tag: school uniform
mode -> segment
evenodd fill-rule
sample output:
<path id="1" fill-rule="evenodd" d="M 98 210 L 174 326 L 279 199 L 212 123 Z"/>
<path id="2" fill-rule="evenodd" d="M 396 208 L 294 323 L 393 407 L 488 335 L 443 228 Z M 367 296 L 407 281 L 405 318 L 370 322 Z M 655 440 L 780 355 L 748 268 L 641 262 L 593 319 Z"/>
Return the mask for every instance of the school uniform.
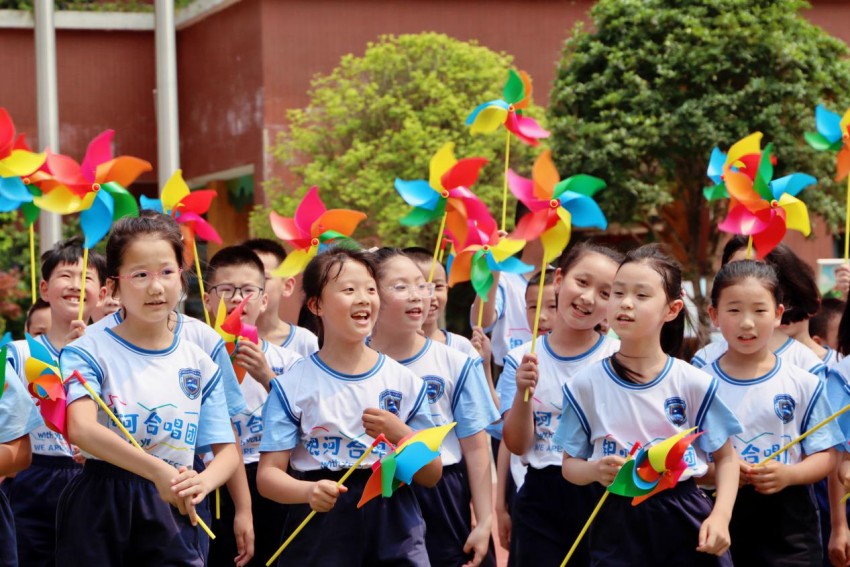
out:
<path id="1" fill-rule="evenodd" d="M 460 440 L 483 431 L 487 425 L 500 419 L 483 372 L 481 357 L 471 358 L 448 346 L 426 339 L 425 344 L 417 355 L 398 362 L 412 371 L 425 382 L 428 405 L 432 419 L 437 426 L 454 422 L 458 423 L 444 439 L 441 451 L 443 474 L 439 483 L 431 489 L 414 485 L 413 490 L 418 500 L 427 526 L 426 543 L 429 559 L 433 565 L 460 566 L 473 558 L 462 550 L 472 529 L 470 508 L 471 496 L 467 467 L 463 459 Z M 496 567 L 492 541 L 490 550 L 482 565 Z"/>
<path id="2" fill-rule="evenodd" d="M 832 414 L 824 383 L 816 376 L 783 361 L 777 356 L 775 366 L 765 375 L 749 380 L 740 380 L 727 375 L 717 361 L 705 369 L 719 380 L 718 395 L 726 402 L 742 424 L 744 431 L 732 437 L 734 447 L 740 458 L 751 465 L 755 465 Z M 733 562 L 742 565 L 794 566 L 819 564 L 823 556 L 817 510 L 811 486 L 791 486 L 773 495 L 758 494 L 752 486 L 744 486 L 739 490 L 730 525 Z M 778 456 L 775 460 L 786 465 L 797 465 L 804 457 L 830 448 L 841 443 L 840 428 L 834 423 L 830 423 Z"/>
<path id="3" fill-rule="evenodd" d="M 590 561 L 591 566 L 631 566 L 638 557 L 642 565 L 732 565 L 729 552 L 720 557 L 696 551 L 700 526 L 711 512 L 712 504 L 692 479 L 706 474 L 709 454 L 721 448 L 731 436 L 742 432 L 742 428 L 735 416 L 717 395 L 718 383 L 716 379 L 680 360 L 670 357 L 661 372 L 647 383 L 639 384 L 624 380 L 613 370 L 610 357 L 585 368 L 563 386 L 564 407 L 555 440 L 569 456 L 595 461 L 611 454 L 626 458 L 636 441 L 645 446 L 696 426 L 701 433 L 682 458 L 689 465 L 675 488 L 662 492 L 637 506 L 631 506 L 632 499 L 611 494 L 591 527 L 589 535 Z"/>
<path id="4" fill-rule="evenodd" d="M 362 422 L 363 410 L 372 407 L 392 412 L 416 431 L 433 426 L 427 399 L 427 385 L 411 371 L 383 355 L 379 355 L 376 364 L 366 372 L 355 375 L 342 374 L 327 366 L 316 353 L 297 364 L 283 376 L 275 378 L 263 412 L 264 432 L 260 444 L 260 452 L 290 451 L 290 467 L 305 480 L 339 479 L 357 460 L 374 440 L 366 434 Z M 332 510 L 316 515 L 279 558 L 279 565 L 328 566 L 348 565 L 365 567 L 374 565 L 427 566 L 429 562 L 425 545 L 425 525 L 417 500 L 409 486 L 402 486 L 389 498 L 377 498 L 356 509 L 373 464 L 389 450 L 382 441 L 345 483 L 348 491 L 340 496 Z M 292 532 L 310 512 L 309 504 L 291 505 L 284 532 L 285 537 Z"/>
<path id="5" fill-rule="evenodd" d="M 826 368 L 827 374 L 831 368 L 838 364 L 838 363 L 842 358 L 840 354 L 835 350 L 827 346 L 825 347 L 827 352 L 826 352 L 822 359 L 822 361 Z"/>
<path id="6" fill-rule="evenodd" d="M 307 329 L 290 323 L 290 334 L 280 346 L 294 352 L 302 357 L 308 357 L 319 350 L 318 339 L 316 335 Z"/>
<path id="7" fill-rule="evenodd" d="M 563 395 L 562 387 L 582 368 L 619 350 L 619 341 L 599 335 L 595 344 L 585 352 L 574 356 L 560 356 L 552 349 L 548 335 L 537 338 L 535 350 L 538 358 L 539 379 L 533 396 L 529 401 L 533 407 L 535 423 L 533 445 L 526 453 L 519 456 L 522 464 L 528 466 L 524 482 L 514 497 L 511 510 L 512 521 L 509 566 L 540 565 L 559 565 L 598 499 L 602 491 L 594 486 L 577 486 L 564 480 L 561 471 L 563 448 L 553 439 L 561 415 Z M 500 401 L 500 409 L 503 415 L 512 408 L 517 391 L 516 374 L 524 356 L 532 350 L 530 342 L 512 350 L 505 358 L 505 367 L 497 389 Z M 583 543 L 573 560 L 577 566 L 588 564 L 587 544 Z"/>
<path id="8" fill-rule="evenodd" d="M 33 456 L 31 466 L 17 474 L 5 489 L 16 521 L 19 559 L 22 565 L 52 567 L 54 560 L 56 533 L 56 511 L 61 493 L 65 488 L 82 470 L 82 466 L 73 460 L 71 444 L 61 435 L 49 429 L 42 420 L 38 427 L 30 433 L 30 438 Z M 10 343 L 7 347 L 7 357 L 16 377 L 9 376 L 9 380 L 17 380 L 26 389 L 28 382 L 24 368 L 25 362 L 31 355 L 29 345 L 25 339 Z M 33 339 L 46 348 L 55 361 L 60 354 L 44 333 Z"/>
<path id="9" fill-rule="evenodd" d="M 496 315 L 496 320 L 494 324 L 484 330 L 491 335 L 491 350 L 495 363 L 500 366 L 504 366 L 504 358 L 509 351 L 532 339 L 532 331 L 528 326 L 526 311 L 525 293 L 527 286 L 527 281 L 522 275 L 503 271 L 500 275 L 494 303 Z M 471 322 L 474 326 L 478 313 L 471 313 Z"/>
<path id="10" fill-rule="evenodd" d="M 245 468 L 250 492 L 255 542 L 255 556 L 247 565 L 264 565 L 281 543 L 284 524 L 289 507 L 267 499 L 259 494 L 256 481 L 259 459 L 259 447 L 263 432 L 262 410 L 269 392 L 247 372 L 240 386 L 248 407 L 233 418 L 233 424 L 240 438 L 241 454 Z M 210 543 L 209 566 L 214 567 L 218 566 L 229 567 L 233 565 L 233 559 L 238 553 L 233 526 L 235 511 L 234 503 L 226 487 L 219 490 L 221 518 L 214 521 L 211 528 L 218 537 Z M 264 340 L 261 347 L 270 368 L 276 376 L 285 374 L 293 365 L 302 360 L 301 356 L 289 350 L 272 344 Z"/>
<path id="11" fill-rule="evenodd" d="M 785 362 L 806 370 L 822 379 L 826 379 L 827 365 L 805 345 L 795 339 L 789 337 L 780 347 L 773 351 L 776 356 L 782 358 Z M 710 343 L 698 351 L 691 360 L 691 364 L 697 368 L 703 369 L 717 360 L 728 350 L 728 344 L 725 340 L 721 339 Z"/>
<path id="12" fill-rule="evenodd" d="M 234 441 L 222 385 L 222 371 L 199 347 L 176 333 L 170 347 L 160 350 L 143 349 L 121 338 L 110 329 L 88 334 L 64 348 L 59 359 L 63 376 L 70 377 L 75 370 L 81 373 L 146 452 L 174 466 L 192 468 L 196 450 Z M 203 565 L 202 530 L 190 524 L 188 517 L 160 499 L 154 483 L 86 453 L 87 460 L 82 474 L 75 478 L 61 496 L 57 516 L 56 565 Z M 66 383 L 68 405 L 88 395 L 87 391 L 74 379 Z M 121 433 L 104 412 L 98 410 L 97 421 L 123 439 Z"/>
<path id="13" fill-rule="evenodd" d="M 6 360 L 0 362 L 5 365 L 5 373 L 7 377 L 4 390 L 0 387 L 0 445 L 12 442 L 37 430 L 43 423 L 41 416 L 23 385 L 11 376 L 16 372 Z M 16 522 L 6 492 L 14 479 L 7 479 L 2 483 L 3 490 L 0 490 L 0 551 L 0 567 L 18 567 L 19 563 L 19 558 L 16 534 Z M 30 565 L 22 562 L 20 565 Z"/>
<path id="14" fill-rule="evenodd" d="M 445 344 L 450 347 L 461 352 L 472 359 L 478 359 L 482 358 L 469 339 L 461 335 L 442 329 L 440 331 L 445 338 Z"/>

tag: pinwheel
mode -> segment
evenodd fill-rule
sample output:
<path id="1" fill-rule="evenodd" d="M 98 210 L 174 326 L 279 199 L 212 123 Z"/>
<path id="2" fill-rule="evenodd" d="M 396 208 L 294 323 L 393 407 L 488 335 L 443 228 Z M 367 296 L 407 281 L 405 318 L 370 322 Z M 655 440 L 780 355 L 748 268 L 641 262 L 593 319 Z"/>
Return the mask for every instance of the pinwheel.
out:
<path id="1" fill-rule="evenodd" d="M 142 208 L 157 211 L 171 216 L 180 224 L 186 246 L 186 254 L 184 261 L 188 263 L 194 261 L 200 293 L 203 298 L 205 293 L 199 257 L 197 251 L 196 236 L 206 241 L 210 241 L 221 244 L 221 238 L 215 229 L 201 216 L 208 211 L 212 201 L 217 195 L 216 190 L 204 190 L 190 191 L 182 176 L 182 170 L 178 169 L 172 175 L 162 190 L 160 199 L 152 199 L 141 195 L 140 202 Z M 206 323 L 210 324 L 209 312 L 204 304 L 204 312 Z"/>
<path id="2" fill-rule="evenodd" d="M 299 204 L 292 218 L 284 217 L 273 211 L 269 214 L 273 232 L 281 239 L 295 248 L 273 274 L 281 277 L 293 277 L 302 272 L 310 261 L 325 243 L 340 239 L 348 239 L 359 225 L 367 217 L 364 213 L 346 209 L 327 209 L 319 196 L 317 187 L 312 186 Z"/>
<path id="3" fill-rule="evenodd" d="M 244 338 L 259 345 L 259 340 L 257 327 L 244 323 L 241 318 L 245 305 L 252 297 L 245 297 L 228 316 L 223 298 L 219 301 L 214 328 L 222 338 L 232 362 L 238 348 L 237 339 Z M 233 366 L 239 383 L 243 382 L 247 370 L 234 362 Z"/>
<path id="4" fill-rule="evenodd" d="M 845 226 L 845 235 L 850 235 L 850 176 L 847 175 L 850 171 L 850 107 L 845 112 L 843 117 L 826 109 L 823 105 L 818 105 L 815 110 L 816 126 L 817 132 L 805 132 L 805 139 L 816 151 L 836 151 L 836 173 L 835 180 L 839 182 L 847 177 L 846 215 Z M 848 262 L 850 258 L 850 237 L 845 237 L 844 261 Z"/>
<path id="5" fill-rule="evenodd" d="M 442 242 L 444 230 L 451 233 L 456 244 L 460 246 L 465 242 L 470 219 L 475 220 L 482 220 L 490 216 L 486 206 L 469 188 L 478 180 L 480 169 L 489 161 L 484 158 L 465 158 L 458 161 L 454 155 L 454 144 L 450 142 L 443 145 L 432 157 L 429 168 L 429 180 L 417 180 L 409 181 L 396 178 L 394 185 L 402 199 L 414 208 L 408 215 L 401 219 L 401 224 L 407 226 L 420 226 L 439 217 L 441 218 L 429 280 L 433 280 L 437 257 Z"/>
<path id="6" fill-rule="evenodd" d="M 504 125 L 506 129 L 504 180 L 501 229 L 506 230 L 508 182 L 508 174 L 510 154 L 510 141 L 512 133 L 524 143 L 534 146 L 538 144 L 538 140 L 549 136 L 550 132 L 546 131 L 532 118 L 523 116 L 523 110 L 527 108 L 531 100 L 532 86 L 530 76 L 523 71 L 509 70 L 507 80 L 503 88 L 503 98 L 487 102 L 475 108 L 467 118 L 466 125 L 470 127 L 470 133 L 474 135 L 478 133 L 491 133 L 497 130 L 500 125 Z"/>
<path id="7" fill-rule="evenodd" d="M 740 172 L 748 176 L 751 180 L 755 178 L 762 152 L 760 144 L 763 136 L 761 132 L 755 132 L 733 144 L 728 153 L 724 153 L 717 146 L 712 150 L 707 171 L 707 175 L 716 185 L 704 189 L 704 196 L 710 202 L 729 197 L 726 187 L 725 180 L 726 174 L 730 172 Z M 770 161 L 775 165 L 776 161 L 773 156 Z"/>
<path id="8" fill-rule="evenodd" d="M 57 361 L 53 359 L 47 349 L 30 335 L 26 333 L 26 338 L 30 351 L 30 357 L 25 361 L 24 369 L 30 394 L 36 399 L 41 414 L 47 427 L 63 436 L 67 436 L 65 413 L 66 407 L 66 398 L 64 385 L 58 367 Z"/>
<path id="9" fill-rule="evenodd" d="M 725 176 L 726 189 L 731 199 L 730 210 L 726 218 L 717 227 L 724 232 L 749 236 L 759 258 L 764 258 L 783 238 L 788 228 L 796 230 L 805 235 L 810 234 L 811 230 L 806 204 L 795 197 L 801 190 L 817 182 L 815 178 L 806 174 L 794 173 L 773 181 L 772 145 L 768 144 L 763 151 L 754 178 L 741 172 L 729 171 Z"/>

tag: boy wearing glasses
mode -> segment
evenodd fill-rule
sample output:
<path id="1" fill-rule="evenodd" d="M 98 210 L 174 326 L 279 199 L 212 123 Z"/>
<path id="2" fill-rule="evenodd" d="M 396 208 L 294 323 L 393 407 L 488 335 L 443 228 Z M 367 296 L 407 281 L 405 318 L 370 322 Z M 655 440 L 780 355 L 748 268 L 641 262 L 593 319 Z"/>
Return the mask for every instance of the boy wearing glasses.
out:
<path id="1" fill-rule="evenodd" d="M 247 407 L 232 418 L 241 443 L 241 452 L 247 475 L 250 498 L 239 495 L 234 499 L 229 492 L 242 487 L 227 485 L 227 490 L 221 490 L 221 518 L 213 523 L 213 531 L 221 536 L 212 542 L 208 565 L 233 565 L 235 557 L 238 565 L 244 565 L 246 541 L 238 542 L 236 538 L 247 538 L 247 526 L 253 526 L 255 564 L 262 564 L 273 554 L 281 540 L 288 507 L 264 498 L 258 493 L 256 481 L 259 458 L 259 447 L 263 431 L 262 410 L 269 391 L 271 380 L 284 373 L 301 360 L 301 355 L 262 339 L 259 345 L 240 337 L 232 357 L 233 363 L 247 370 L 240 384 Z M 232 246 L 221 249 L 210 259 L 206 275 L 208 290 L 204 298 L 207 309 L 212 313 L 217 313 L 220 305 L 224 305 L 228 315 L 242 305 L 242 325 L 256 326 L 258 319 L 268 307 L 269 300 L 266 288 L 265 266 L 256 253 L 246 246 Z"/>

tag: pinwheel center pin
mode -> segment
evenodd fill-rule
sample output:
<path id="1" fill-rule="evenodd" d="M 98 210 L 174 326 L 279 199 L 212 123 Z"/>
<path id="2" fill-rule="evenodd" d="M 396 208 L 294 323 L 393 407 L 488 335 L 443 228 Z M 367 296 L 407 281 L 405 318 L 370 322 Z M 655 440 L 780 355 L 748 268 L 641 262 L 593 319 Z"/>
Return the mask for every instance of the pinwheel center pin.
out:
<path id="1" fill-rule="evenodd" d="M 557 199 L 551 199 L 549 203 L 550 208 L 555 209 L 557 209 L 561 204 L 559 200 Z"/>
<path id="2" fill-rule="evenodd" d="M 23 176 L 22 181 L 25 185 L 30 185 L 31 183 L 30 178 L 26 177 L 24 177 Z"/>
<path id="3" fill-rule="evenodd" d="M 508 108 L 508 112 L 511 113 L 515 112 L 515 107 L 512 103 Z"/>
<path id="4" fill-rule="evenodd" d="M 313 238 L 311 241 L 311 246 L 315 247 L 319 246 L 320 242 L 318 238 Z"/>
<path id="5" fill-rule="evenodd" d="M 771 200 L 770 204 L 771 208 L 776 208 L 779 206 L 779 202 L 776 200 Z"/>
<path id="6" fill-rule="evenodd" d="M 488 245 L 484 245 L 483 248 L 484 251 L 486 252 L 490 250 L 490 246 Z"/>
<path id="7" fill-rule="evenodd" d="M 447 199 L 450 195 L 449 191 L 447 190 L 443 190 L 441 193 L 441 197 L 445 199 Z"/>
<path id="8" fill-rule="evenodd" d="M 100 190 L 101 188 L 100 184 L 96 183 L 93 183 L 91 189 L 92 187 L 92 191 L 96 192 Z"/>

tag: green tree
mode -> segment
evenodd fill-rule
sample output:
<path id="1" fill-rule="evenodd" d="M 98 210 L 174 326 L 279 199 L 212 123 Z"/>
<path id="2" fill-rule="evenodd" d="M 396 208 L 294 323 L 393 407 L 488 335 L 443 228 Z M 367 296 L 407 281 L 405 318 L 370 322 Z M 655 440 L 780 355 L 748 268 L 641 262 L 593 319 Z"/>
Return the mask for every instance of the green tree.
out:
<path id="1" fill-rule="evenodd" d="M 494 52 L 475 43 L 459 41 L 440 34 L 427 33 L 415 35 L 385 36 L 368 46 L 363 56 L 346 55 L 330 74 L 313 79 L 308 107 L 288 112 L 288 129 L 278 139 L 272 153 L 298 177 L 293 185 L 277 179 L 266 185 L 272 208 L 289 217 L 308 188 L 316 184 L 328 208 L 344 207 L 364 211 L 369 218 L 354 235 L 368 241 L 375 239 L 387 245 L 433 245 L 438 227 L 436 222 L 421 228 L 402 228 L 397 221 L 410 210 L 394 190 L 393 179 L 427 179 L 430 157 L 445 143 L 453 140 L 457 157 L 482 156 L 491 160 L 473 190 L 489 205 L 496 220 L 500 217 L 505 138 L 503 128 L 491 135 L 470 136 L 464 122 L 468 114 L 480 103 L 500 97 L 513 58 L 506 54 Z M 511 148 L 511 167 L 526 173 L 536 150 L 513 140 Z M 255 233 L 268 234 L 268 209 L 259 208 L 253 213 L 252 226 Z M 532 106 L 529 114 L 539 119 L 543 112 Z"/>
<path id="2" fill-rule="evenodd" d="M 723 149 L 753 131 L 763 131 L 766 142 L 772 141 L 779 161 L 775 177 L 798 171 L 814 174 L 820 182 L 800 193 L 812 212 L 819 213 L 834 230 L 843 219 L 843 193 L 832 180 L 834 156 L 812 151 L 803 141 L 803 131 L 814 130 L 814 107 L 820 102 L 842 113 L 850 100 L 850 66 L 847 46 L 804 19 L 798 12 L 808 4 L 800 0 L 600 0 L 591 11 L 593 31 L 578 26 L 566 41 L 551 97 L 548 122 L 553 132 L 551 146 L 562 175 L 579 171 L 600 176 L 608 182 L 608 188 L 597 195 L 610 221 L 646 228 L 651 238 L 670 244 L 692 280 L 710 273 L 721 236 L 716 226 L 726 213 L 727 203 L 708 206 L 701 191 L 709 183 L 705 168 L 713 145 Z"/>

